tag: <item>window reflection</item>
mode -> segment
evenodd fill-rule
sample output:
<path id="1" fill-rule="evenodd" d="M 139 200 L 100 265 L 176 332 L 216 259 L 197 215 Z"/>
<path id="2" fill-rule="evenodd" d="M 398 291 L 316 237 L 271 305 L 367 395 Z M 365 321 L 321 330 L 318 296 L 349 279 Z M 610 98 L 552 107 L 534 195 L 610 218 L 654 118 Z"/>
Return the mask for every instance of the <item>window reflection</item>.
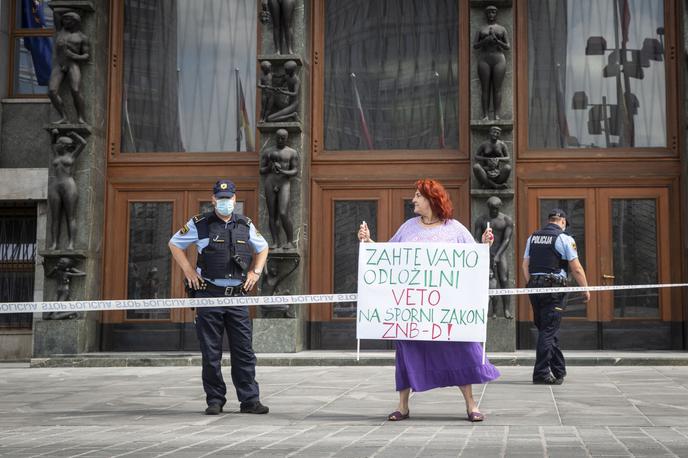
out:
<path id="1" fill-rule="evenodd" d="M 585 201 L 582 199 L 541 199 L 539 208 L 540 222 L 540 227 L 547 225 L 549 211 L 554 208 L 559 208 L 565 211 L 569 225 L 565 232 L 573 237 L 576 243 L 576 247 L 581 265 L 586 269 L 585 249 L 586 245 L 585 234 Z M 581 292 L 568 293 L 566 305 L 566 317 L 585 317 L 587 314 L 587 305 Z M 576 279 L 569 273 L 567 281 L 569 286 L 578 286 Z"/>
<path id="2" fill-rule="evenodd" d="M 50 52 L 44 59 L 39 55 L 33 56 L 29 48 L 28 41 L 34 42 L 37 46 L 41 45 L 44 49 L 48 49 L 52 47 L 52 38 L 48 37 L 34 37 L 32 38 L 18 38 L 15 42 L 13 89 L 13 94 L 36 95 L 46 95 L 48 92 L 48 83 L 51 67 L 51 57 Z"/>
<path id="3" fill-rule="evenodd" d="M 334 206 L 334 288 L 334 293 L 351 293 L 357 291 L 358 281 L 358 264 L 359 242 L 357 236 L 358 228 L 362 221 L 366 221 L 373 240 L 377 240 L 377 201 L 335 201 Z M 356 318 L 356 302 L 351 302 L 333 304 L 333 318 Z"/>
<path id="4" fill-rule="evenodd" d="M 571 148 L 666 147 L 666 95 L 664 55 L 664 0 L 528 0 L 529 117 L 529 147 L 534 148 Z"/>
<path id="5" fill-rule="evenodd" d="M 127 299 L 142 299 L 169 298 L 170 291 L 171 257 L 168 246 L 169 236 L 172 226 L 172 203 L 164 202 L 136 202 L 130 204 L 128 262 L 128 278 Z M 144 310 L 128 310 L 126 314 L 127 319 L 146 319 L 165 320 L 170 318 L 169 309 L 148 309 Z"/>
<path id="6" fill-rule="evenodd" d="M 257 7 L 254 0 L 126 0 L 124 18 L 124 63 L 122 103 L 122 151 L 127 152 L 162 152 L 245 151 L 254 149 L 253 140 L 255 112 L 256 22 Z M 245 118 L 251 124 L 247 127 L 240 122 Z M 240 105 L 240 93 L 244 98 L 244 104 Z M 242 84 L 238 88 L 237 76 Z"/>
<path id="7" fill-rule="evenodd" d="M 629 285 L 658 284 L 658 279 L 656 205 L 655 199 L 612 199 L 612 230 L 614 282 L 618 285 Z M 657 288 L 650 289 L 614 290 L 614 318 L 634 317 L 653 318 L 659 318 L 659 293 Z"/>
<path id="8" fill-rule="evenodd" d="M 457 0 L 328 0 L 326 4 L 325 21 L 325 88 L 324 105 L 325 149 L 330 150 L 418 149 L 458 148 L 458 70 L 457 65 L 458 15 Z"/>

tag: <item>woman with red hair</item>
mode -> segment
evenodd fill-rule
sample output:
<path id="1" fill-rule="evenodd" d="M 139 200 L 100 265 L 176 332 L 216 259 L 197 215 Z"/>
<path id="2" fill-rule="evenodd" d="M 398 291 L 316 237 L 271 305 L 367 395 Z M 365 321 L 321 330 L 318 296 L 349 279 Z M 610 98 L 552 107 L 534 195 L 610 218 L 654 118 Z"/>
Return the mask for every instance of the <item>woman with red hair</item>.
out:
<path id="1" fill-rule="evenodd" d="M 483 364 L 481 344 L 477 342 L 455 342 L 396 340 L 396 389 L 399 393 L 399 402 L 397 410 L 388 415 L 388 421 L 400 421 L 410 418 L 409 401 L 411 391 L 425 391 L 439 387 L 458 386 L 465 400 L 468 421 L 476 422 L 484 420 L 484 416 L 480 411 L 472 393 L 472 384 L 481 384 L 496 379 L 501 374 L 486 358 Z M 405 222 L 389 242 L 464 243 L 475 243 L 470 231 L 453 217 L 453 210 L 450 198 L 444 187 L 437 180 L 421 179 L 416 182 L 416 190 L 413 198 L 414 212 L 418 216 Z M 358 237 L 361 242 L 373 242 L 367 225 L 363 221 L 358 232 Z M 494 238 L 489 227 L 482 235 L 482 242 L 491 244 Z"/>

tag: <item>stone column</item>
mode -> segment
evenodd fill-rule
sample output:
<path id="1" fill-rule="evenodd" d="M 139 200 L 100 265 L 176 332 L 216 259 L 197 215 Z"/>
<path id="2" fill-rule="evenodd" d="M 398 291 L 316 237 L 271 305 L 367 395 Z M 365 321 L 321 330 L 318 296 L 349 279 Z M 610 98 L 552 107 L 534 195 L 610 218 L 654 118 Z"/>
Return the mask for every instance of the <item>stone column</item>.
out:
<path id="1" fill-rule="evenodd" d="M 506 60 L 506 71 L 501 89 L 501 108 L 497 114 L 493 113 L 494 103 L 490 104 L 490 115 L 486 120 L 483 115 L 482 87 L 478 71 L 478 65 L 486 49 L 473 49 L 471 60 L 471 162 L 472 169 L 471 184 L 471 229 L 475 236 L 477 226 L 489 219 L 488 199 L 495 196 L 501 203 L 500 212 L 516 227 L 515 217 L 514 192 L 515 153 L 513 149 L 513 48 L 502 51 Z M 488 323 L 486 348 L 488 352 L 501 351 L 514 351 L 516 344 L 516 299 L 510 296 L 508 300 L 509 309 L 513 314 L 513 319 L 501 312 L 499 301 L 494 301 L 496 316 L 490 316 Z M 486 1 L 482 0 L 471 0 L 471 41 L 475 42 L 476 34 L 488 25 L 486 17 L 487 8 L 493 6 L 498 8 L 496 23 L 505 28 L 509 44 L 513 47 L 515 40 L 513 29 L 514 18 L 511 0 Z M 507 285 L 498 285 L 505 288 L 514 288 L 520 264 L 515 250 L 517 243 L 513 234 L 509 245 L 504 253 L 508 272 Z M 477 152 L 496 151 L 490 137 L 492 127 L 499 127 L 499 139 L 507 151 L 508 157 L 494 161 L 490 164 L 484 160 L 476 159 Z"/>
<path id="2" fill-rule="evenodd" d="M 48 136 L 66 135 L 70 132 L 77 132 L 85 141 L 85 145 L 71 167 L 71 174 L 76 183 L 78 198 L 76 209 L 76 230 L 73 236 L 73 247 L 69 247 L 66 238 L 67 230 L 63 219 L 60 239 L 53 249 L 51 214 L 47 215 L 47 245 L 39 252 L 44 259 L 46 276 L 56 266 L 60 259 L 71 259 L 71 270 L 69 288 L 69 300 L 96 300 L 101 298 L 102 254 L 104 232 L 105 172 L 107 147 L 105 138 L 106 124 L 108 58 L 109 8 L 107 2 L 96 2 L 89 0 L 53 0 L 48 5 L 55 10 L 76 12 L 80 19 L 80 29 L 89 42 L 89 59 L 80 64 L 82 77 L 80 90 L 84 100 L 84 123 L 79 123 L 68 81 L 63 81 L 59 92 L 65 103 L 67 122 L 54 124 L 60 117 L 55 109 L 51 109 L 51 123 L 44 126 Z M 43 357 L 58 354 L 74 354 L 98 350 L 99 335 L 98 312 L 81 313 L 75 318 L 46 320 L 36 316 L 34 323 L 34 357 Z M 64 296 L 64 285 L 60 283 L 60 276 L 54 273 L 44 281 L 44 300 L 53 301 Z M 50 172 L 48 187 L 55 183 L 56 177 L 53 151 L 44 151 Z M 77 270 L 85 275 L 76 274 Z"/>
<path id="3" fill-rule="evenodd" d="M 297 0 L 291 22 L 291 33 L 278 35 L 276 47 L 273 33 L 275 25 L 280 23 L 280 18 L 271 17 L 274 12 L 267 10 L 261 14 L 261 42 L 258 58 L 260 70 L 257 84 L 264 85 L 265 81 L 271 81 L 272 87 L 285 90 L 270 91 L 264 88 L 258 90 L 261 97 L 270 93 L 273 97 L 267 114 L 260 110 L 258 126 L 261 139 L 257 144 L 262 146 L 260 152 L 261 165 L 270 166 L 270 158 L 265 156 L 277 149 L 278 137 L 286 131 L 288 135 L 287 151 L 294 150 L 298 156 L 298 173 L 289 179 L 290 191 L 288 217 L 293 227 L 293 240 L 287 240 L 287 234 L 280 218 L 273 217 L 273 224 L 277 219 L 278 225 L 270 230 L 270 218 L 266 193 L 273 193 L 272 188 L 265 190 L 266 179 L 281 182 L 265 170 L 261 173 L 259 205 L 259 228 L 271 246 L 268 262 L 261 277 L 259 295 L 295 295 L 307 293 L 306 283 L 308 239 L 308 171 L 309 159 L 304 127 L 308 122 L 309 67 L 306 63 L 308 27 L 305 0 Z M 303 350 L 306 344 L 307 305 L 286 304 L 272 307 L 261 307 L 253 324 L 253 347 L 257 353 L 280 352 L 297 352 Z M 292 92 L 294 80 L 291 71 L 299 80 L 299 90 L 296 96 L 291 96 L 283 92 Z M 264 67 L 270 67 L 271 76 L 260 81 Z M 298 106 L 293 117 L 289 108 L 295 97 Z M 276 233 L 279 240 L 273 240 L 272 232 Z"/>

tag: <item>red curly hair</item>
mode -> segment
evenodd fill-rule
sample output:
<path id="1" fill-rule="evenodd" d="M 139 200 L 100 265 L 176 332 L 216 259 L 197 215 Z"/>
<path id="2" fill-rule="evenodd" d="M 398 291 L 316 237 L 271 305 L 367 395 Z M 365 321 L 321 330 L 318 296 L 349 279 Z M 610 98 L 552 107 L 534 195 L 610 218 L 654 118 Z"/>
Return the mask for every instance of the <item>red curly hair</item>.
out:
<path id="1" fill-rule="evenodd" d="M 438 181 L 430 179 L 419 179 L 415 184 L 417 189 L 423 197 L 429 200 L 429 201 L 433 214 L 443 221 L 453 218 L 453 208 L 450 197 L 443 185 Z"/>

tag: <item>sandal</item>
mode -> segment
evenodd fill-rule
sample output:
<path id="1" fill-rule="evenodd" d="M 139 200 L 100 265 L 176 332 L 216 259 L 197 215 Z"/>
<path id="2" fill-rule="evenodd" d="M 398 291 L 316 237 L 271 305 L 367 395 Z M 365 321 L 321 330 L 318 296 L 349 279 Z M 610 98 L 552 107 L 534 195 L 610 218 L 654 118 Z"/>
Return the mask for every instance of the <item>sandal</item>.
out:
<path id="1" fill-rule="evenodd" d="M 467 412 L 467 417 L 468 421 L 473 422 L 479 422 L 483 421 L 485 417 L 484 416 L 481 412 L 469 412 L 468 414 Z"/>
<path id="2" fill-rule="evenodd" d="M 410 411 L 409 411 L 405 414 L 403 414 L 399 411 L 395 411 L 388 415 L 387 419 L 390 421 L 401 421 L 409 418 L 410 416 Z"/>

